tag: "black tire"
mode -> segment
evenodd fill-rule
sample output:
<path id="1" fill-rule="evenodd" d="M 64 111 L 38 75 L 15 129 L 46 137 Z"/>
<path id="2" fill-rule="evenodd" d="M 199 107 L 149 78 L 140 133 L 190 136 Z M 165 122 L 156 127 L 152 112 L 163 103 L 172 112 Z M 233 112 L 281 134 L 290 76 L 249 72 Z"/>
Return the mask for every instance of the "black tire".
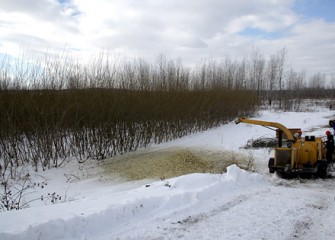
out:
<path id="1" fill-rule="evenodd" d="M 317 177 L 325 178 L 327 175 L 327 169 L 328 167 L 327 160 L 318 160 L 317 165 Z"/>
<path id="2" fill-rule="evenodd" d="M 268 162 L 269 171 L 270 173 L 274 173 L 275 172 L 274 163 L 274 158 L 270 158 Z"/>

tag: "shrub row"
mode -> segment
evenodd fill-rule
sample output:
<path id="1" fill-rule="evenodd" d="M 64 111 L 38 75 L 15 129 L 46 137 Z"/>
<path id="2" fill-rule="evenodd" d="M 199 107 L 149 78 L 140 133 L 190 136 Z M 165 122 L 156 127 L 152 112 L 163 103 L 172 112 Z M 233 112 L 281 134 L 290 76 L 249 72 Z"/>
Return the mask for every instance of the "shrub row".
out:
<path id="1" fill-rule="evenodd" d="M 122 90 L 93 88 L 95 89 L 43 90 L 6 90 L 0 91 L 0 156 L 4 170 L 12 170 L 23 164 L 30 163 L 34 165 L 36 170 L 40 167 L 45 168 L 56 167 L 69 158 L 75 157 L 80 161 L 90 158 L 101 159 L 137 149 L 152 143 L 159 143 L 181 137 L 187 134 L 216 126 L 232 119 L 239 115 L 247 116 L 253 113 L 257 105 L 256 99 L 251 91 L 228 91 L 224 89 L 217 89 L 176 91 Z"/>

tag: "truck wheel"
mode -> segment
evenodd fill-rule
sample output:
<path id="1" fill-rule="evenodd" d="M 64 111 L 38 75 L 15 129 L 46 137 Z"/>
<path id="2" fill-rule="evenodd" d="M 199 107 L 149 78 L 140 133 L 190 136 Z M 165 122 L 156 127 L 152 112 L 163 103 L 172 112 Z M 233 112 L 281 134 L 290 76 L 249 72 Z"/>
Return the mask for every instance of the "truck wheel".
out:
<path id="1" fill-rule="evenodd" d="M 270 158 L 268 163 L 269 171 L 270 173 L 274 173 L 275 172 L 274 165 L 274 158 Z"/>
<path id="2" fill-rule="evenodd" d="M 327 166 L 328 168 L 327 160 L 318 160 L 317 165 L 317 175 L 318 177 L 325 178 L 327 175 Z"/>

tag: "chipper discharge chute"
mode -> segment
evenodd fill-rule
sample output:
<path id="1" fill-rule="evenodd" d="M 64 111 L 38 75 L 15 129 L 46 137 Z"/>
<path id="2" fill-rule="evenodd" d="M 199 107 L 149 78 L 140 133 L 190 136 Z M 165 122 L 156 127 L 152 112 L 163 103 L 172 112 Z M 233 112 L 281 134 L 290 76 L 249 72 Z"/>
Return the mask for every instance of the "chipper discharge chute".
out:
<path id="1" fill-rule="evenodd" d="M 241 123 L 246 123 L 275 128 L 276 131 L 277 145 L 274 150 L 274 157 L 269 159 L 268 165 L 270 174 L 276 172 L 285 177 L 289 177 L 297 175 L 304 176 L 315 176 L 324 177 L 327 173 L 327 162 L 325 157 L 322 139 L 321 137 L 307 136 L 303 138 L 293 136 L 301 129 L 289 129 L 280 123 L 263 121 L 244 118 L 238 118 L 235 122 L 236 124 Z"/>

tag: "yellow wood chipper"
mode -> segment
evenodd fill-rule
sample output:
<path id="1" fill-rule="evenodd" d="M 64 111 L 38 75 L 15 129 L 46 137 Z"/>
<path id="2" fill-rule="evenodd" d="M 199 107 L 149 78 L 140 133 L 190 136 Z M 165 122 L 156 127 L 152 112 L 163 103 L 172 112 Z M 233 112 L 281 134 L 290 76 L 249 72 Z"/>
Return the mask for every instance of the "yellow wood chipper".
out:
<path id="1" fill-rule="evenodd" d="M 324 152 L 323 142 L 321 137 L 309 136 L 302 137 L 295 134 L 302 130 L 298 128 L 293 129 L 289 129 L 280 123 L 249 119 L 245 118 L 239 118 L 235 120 L 235 124 L 244 123 L 258 125 L 266 127 L 275 128 L 276 131 L 277 145 L 274 150 L 274 157 L 269 159 L 268 165 L 270 174 L 276 172 L 282 176 L 286 177 L 297 176 L 312 176 L 325 177 L 327 173 L 327 163 Z"/>

